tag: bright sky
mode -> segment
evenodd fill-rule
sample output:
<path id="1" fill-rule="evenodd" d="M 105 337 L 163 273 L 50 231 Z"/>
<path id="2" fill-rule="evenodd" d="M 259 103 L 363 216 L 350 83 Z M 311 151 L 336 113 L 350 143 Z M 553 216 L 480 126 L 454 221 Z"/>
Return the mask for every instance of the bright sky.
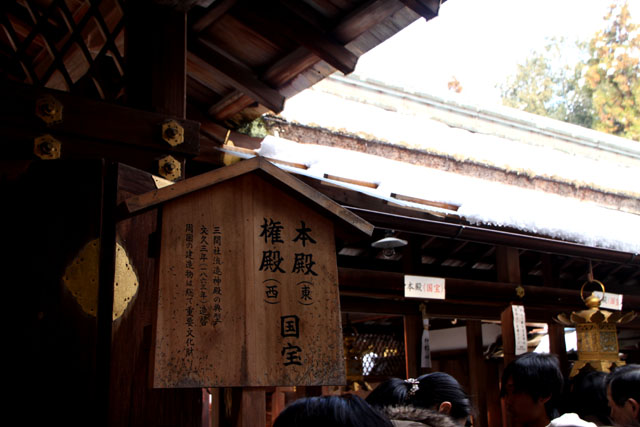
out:
<path id="1" fill-rule="evenodd" d="M 500 97 L 495 85 L 502 82 L 515 71 L 517 64 L 523 62 L 532 49 L 544 47 L 546 37 L 561 36 L 573 39 L 589 40 L 603 24 L 603 19 L 612 1 L 599 0 L 448 0 L 442 6 L 438 17 L 427 22 L 422 18 L 363 56 L 359 59 L 355 74 L 403 87 L 435 94 L 447 90 L 447 83 L 455 76 L 462 85 L 464 96 L 472 101 L 499 103 Z M 637 23 L 640 19 L 640 1 L 630 0 L 631 16 Z"/>

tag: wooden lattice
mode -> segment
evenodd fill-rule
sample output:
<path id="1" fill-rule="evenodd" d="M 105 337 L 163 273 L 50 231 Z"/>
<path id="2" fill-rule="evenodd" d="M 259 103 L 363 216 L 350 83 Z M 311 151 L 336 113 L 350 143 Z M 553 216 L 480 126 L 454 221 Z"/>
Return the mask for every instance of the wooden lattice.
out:
<path id="1" fill-rule="evenodd" d="M 124 89 L 124 0 L 17 0 L 4 4 L 6 12 L 2 14 L 0 41 L 1 69 L 3 77 L 37 86 L 72 92 L 108 100 L 115 100 L 122 96 Z"/>
<path id="2" fill-rule="evenodd" d="M 353 351 L 357 356 L 360 363 L 348 365 L 347 376 L 360 376 L 377 378 L 396 377 L 404 378 L 405 374 L 405 362 L 404 341 L 402 324 L 396 322 L 378 321 L 374 321 L 362 324 L 347 327 L 345 330 L 354 332 L 355 338 L 351 345 Z"/>

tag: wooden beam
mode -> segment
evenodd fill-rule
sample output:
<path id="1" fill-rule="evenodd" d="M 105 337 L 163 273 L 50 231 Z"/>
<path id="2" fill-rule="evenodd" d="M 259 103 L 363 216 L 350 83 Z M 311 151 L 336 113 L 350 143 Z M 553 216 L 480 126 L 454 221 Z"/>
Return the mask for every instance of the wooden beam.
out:
<path id="1" fill-rule="evenodd" d="M 64 143 L 66 138 L 86 140 L 82 151 L 89 155 L 99 156 L 104 154 L 92 146 L 96 144 L 114 143 L 112 147 L 127 145 L 169 153 L 174 153 L 193 156 L 199 153 L 199 123 L 173 116 L 134 109 L 81 97 L 64 92 L 54 91 L 6 82 L 0 86 L 4 95 L 0 100 L 0 125 L 4 124 L 37 136 L 48 132 Z M 34 115 L 34 107 L 37 99 L 49 94 L 63 105 L 63 120 L 48 127 Z M 161 130 L 162 124 L 171 119 L 176 121 L 184 128 L 184 142 L 174 147 L 162 139 Z M 31 151 L 33 146 L 33 139 L 31 139 Z"/>
<path id="2" fill-rule="evenodd" d="M 358 57 L 333 38 L 331 34 L 320 30 L 304 20 L 304 18 L 284 7 L 279 7 L 272 3 L 267 4 L 259 3 L 259 7 L 249 10 L 244 10 L 240 19 L 256 31 L 268 37 L 270 32 L 276 31 L 293 40 L 308 49 L 314 54 L 345 74 L 349 74 L 354 70 Z"/>
<path id="3" fill-rule="evenodd" d="M 429 20 L 437 16 L 439 11 L 440 2 L 437 0 L 401 0 L 406 6 L 427 20 Z"/>
<path id="4" fill-rule="evenodd" d="M 333 34 L 336 39 L 345 44 L 350 42 L 373 27 L 379 24 L 398 11 L 403 8 L 403 4 L 396 0 L 371 0 L 366 2 L 346 16 L 333 30 Z"/>
<path id="5" fill-rule="evenodd" d="M 405 6 L 397 0 L 370 0 L 348 15 L 330 32 L 340 43 L 345 44 L 350 42 L 359 36 L 382 22 L 390 16 Z M 260 77 L 264 81 L 277 88 L 281 88 L 290 82 L 300 74 L 311 67 L 319 61 L 319 57 L 305 47 L 301 46 L 272 64 Z M 247 107 L 243 99 L 228 105 L 224 112 L 219 112 L 220 117 L 223 113 L 225 119 Z"/>
<path id="6" fill-rule="evenodd" d="M 378 24 L 403 7 L 401 3 L 395 0 L 378 0 L 374 1 L 370 1 L 354 11 L 336 26 L 332 32 L 333 36 L 342 43 L 346 44 Z M 310 67 L 318 61 L 318 57 L 305 47 L 300 47 L 270 66 L 263 75 L 263 79 L 279 87 L 290 81 L 299 74 Z"/>
<path id="7" fill-rule="evenodd" d="M 178 11 L 182 13 L 187 12 L 192 8 L 200 3 L 203 0 L 153 0 L 157 5 L 168 9 L 172 9 Z"/>
<path id="8" fill-rule="evenodd" d="M 640 255 L 633 254 L 620 251 L 591 247 L 575 243 L 493 229 L 424 219 L 415 216 L 399 215 L 353 207 L 348 208 L 355 213 L 380 227 L 414 233 L 472 241 L 480 243 L 506 246 L 573 257 L 579 257 L 640 266 Z"/>
<path id="9" fill-rule="evenodd" d="M 326 31 L 329 22 L 327 18 L 305 2 L 301 2 L 298 0 L 278 0 L 276 1 L 304 21 L 322 32 Z"/>
<path id="10" fill-rule="evenodd" d="M 199 38 L 190 45 L 190 50 L 209 66 L 205 67 L 211 72 L 215 72 L 225 79 L 228 83 L 276 113 L 281 112 L 284 106 L 285 98 L 276 90 L 270 87 L 265 83 L 257 78 L 250 69 L 232 61 L 216 51 L 212 45 L 202 38 Z"/>
<path id="11" fill-rule="evenodd" d="M 457 242 L 454 249 L 447 252 L 437 257 L 433 264 L 438 265 L 442 265 L 443 262 L 450 258 L 464 248 L 469 242 L 463 241 L 459 242 Z M 468 262 L 464 260 L 465 264 L 468 264 Z"/>
<path id="12" fill-rule="evenodd" d="M 427 315 L 431 318 L 485 320 L 499 321 L 501 312 L 504 307 L 503 303 L 488 302 L 480 304 L 457 300 L 430 300 L 426 302 Z M 390 299 L 383 296 L 359 296 L 341 293 L 341 311 L 345 313 L 359 313 L 393 315 L 414 315 L 420 312 L 419 307 L 420 300 L 400 299 Z M 550 321 L 551 313 L 549 308 L 527 308 L 527 320 L 544 323 Z"/>
<path id="13" fill-rule="evenodd" d="M 549 313 L 548 319 L 554 311 L 561 307 L 563 311 L 584 309 L 584 304 L 577 289 L 565 289 L 523 285 L 525 296 L 521 299 L 517 296 L 513 283 L 495 282 L 449 278 L 445 278 L 447 300 L 460 301 L 470 304 L 495 304 L 502 307 L 513 302 L 522 301 L 528 311 L 529 307 L 545 308 Z M 338 272 L 341 295 L 348 295 L 399 300 L 404 300 L 404 274 L 394 272 L 354 269 L 339 267 Z M 640 296 L 624 294 L 625 310 L 631 310 L 640 311 Z"/>
<path id="14" fill-rule="evenodd" d="M 215 1 L 213 6 L 191 26 L 191 30 L 197 33 L 204 31 L 226 13 L 232 7 L 233 7 L 237 0 L 219 0 Z"/>
<path id="15" fill-rule="evenodd" d="M 305 47 L 299 47 L 271 65 L 262 75 L 262 79 L 270 83 L 276 87 L 280 87 L 294 78 L 307 69 L 311 67 L 320 59 Z"/>
<path id="16" fill-rule="evenodd" d="M 237 112 L 237 106 L 240 105 L 246 106 L 250 105 L 253 101 L 241 92 L 236 90 L 234 90 L 209 107 L 208 112 L 209 116 L 216 120 L 220 121 L 229 116 Z"/>

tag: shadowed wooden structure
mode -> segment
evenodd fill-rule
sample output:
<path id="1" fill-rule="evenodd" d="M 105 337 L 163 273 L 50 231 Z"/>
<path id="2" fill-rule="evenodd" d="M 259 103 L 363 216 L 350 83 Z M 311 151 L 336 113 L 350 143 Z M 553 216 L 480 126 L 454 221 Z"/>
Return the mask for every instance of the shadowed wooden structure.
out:
<path id="1" fill-rule="evenodd" d="M 151 387 L 154 313 L 158 296 L 162 217 L 156 206 L 142 204 L 134 215 L 133 203 L 176 181 L 191 183 L 224 164 L 223 143 L 229 139 L 246 148 L 256 148 L 260 142 L 235 132 L 238 127 L 268 111 L 279 113 L 288 98 L 336 71 L 350 73 L 358 57 L 422 16 L 428 20 L 438 15 L 439 0 L 280 0 L 253 2 L 246 0 L 19 0 L 2 2 L 0 128 L 3 138 L 1 185 L 6 214 L 1 228 L 9 249 L 4 265 L 8 287 L 10 412 L 30 424 L 60 422 L 70 425 L 136 426 L 141 425 L 206 426 L 210 425 L 257 426 L 270 424 L 289 398 L 323 393 L 320 386 L 289 388 L 155 388 Z M 304 182 L 376 228 L 372 239 L 338 229 L 335 237 L 341 312 L 404 316 L 407 376 L 418 374 L 419 339 L 422 328 L 419 302 L 402 297 L 402 274 L 446 276 L 448 300 L 428 302 L 429 316 L 467 319 L 471 392 L 481 413 L 490 412 L 489 420 L 478 419 L 478 425 L 498 425 L 494 398 L 483 399 L 483 390 L 496 385 L 476 374 L 483 371 L 483 348 L 477 337 L 481 320 L 495 319 L 512 303 L 525 304 L 528 318 L 547 323 L 557 307 L 565 311 L 581 305 L 576 285 L 585 280 L 590 260 L 596 276 L 625 296 L 625 306 L 637 309 L 640 262 L 637 256 L 493 228 L 472 227 L 462 222 L 403 210 L 346 190 L 303 178 Z M 410 244 L 391 259 L 383 257 L 370 243 L 393 229 Z M 561 330 L 554 330 L 551 350 L 562 354 L 564 342 Z M 515 289 L 522 282 L 525 298 L 519 297 Z"/>

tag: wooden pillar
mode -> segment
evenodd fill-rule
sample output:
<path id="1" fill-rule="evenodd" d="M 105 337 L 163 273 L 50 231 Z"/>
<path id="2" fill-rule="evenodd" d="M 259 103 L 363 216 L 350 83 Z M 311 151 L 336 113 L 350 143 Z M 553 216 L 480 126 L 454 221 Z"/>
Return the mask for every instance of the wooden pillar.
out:
<path id="1" fill-rule="evenodd" d="M 186 116 L 186 13 L 161 5 L 149 0 L 128 1 L 125 15 L 126 23 L 126 73 L 127 83 L 126 92 L 128 105 L 135 108 L 167 114 L 182 118 Z"/>
<path id="2" fill-rule="evenodd" d="M 548 325 L 548 333 L 550 349 L 550 353 L 554 354 L 558 357 L 561 370 L 566 379 L 568 377 L 569 371 L 569 363 L 566 350 L 566 346 L 564 328 L 565 327 L 555 322 L 550 322 Z M 557 273 L 552 256 L 548 254 L 543 254 L 542 261 L 544 286 L 549 287 L 557 287 Z"/>
<path id="3" fill-rule="evenodd" d="M 488 427 L 503 427 L 501 400 L 499 396 L 500 392 L 500 365 L 497 361 L 491 360 L 486 360 L 485 365 L 486 392 Z"/>
<path id="4" fill-rule="evenodd" d="M 513 360 L 515 359 L 515 332 L 513 326 L 513 315 L 512 306 L 508 306 L 501 314 L 502 338 L 503 345 L 504 359 L 504 364 L 505 366 Z"/>
<path id="5" fill-rule="evenodd" d="M 100 420 L 105 414 L 104 379 L 96 370 L 97 359 L 104 366 L 104 359 L 97 356 L 98 329 L 96 316 L 99 258 L 96 250 L 88 250 L 91 256 L 83 255 L 83 249 L 100 237 L 103 166 L 99 161 L 50 160 L 40 162 L 34 160 L 19 180 L 0 180 L 4 210 L 0 228 L 7 251 L 4 256 L 5 312 L 5 358 L 7 362 L 8 392 L 3 401 L 6 414 L 31 425 L 58 424 L 70 425 L 105 424 Z M 34 406 L 35 396 L 42 384 L 52 385 L 56 390 L 37 400 L 37 411 Z M 83 272 L 93 272 L 92 280 L 85 280 Z"/>
<path id="6" fill-rule="evenodd" d="M 285 408 L 286 402 L 286 398 L 285 393 L 281 387 L 276 387 L 274 391 L 271 395 L 271 408 L 270 412 L 271 418 L 271 426 L 273 424 L 280 413 Z"/>
<path id="7" fill-rule="evenodd" d="M 518 249 L 510 247 L 498 246 L 496 252 L 496 266 L 498 274 L 498 280 L 501 282 L 507 282 L 516 285 L 521 283 L 521 280 Z M 505 365 L 515 358 L 515 337 L 513 327 L 513 318 L 511 305 L 501 314 L 502 334 L 504 353 L 504 363 Z"/>
<path id="8" fill-rule="evenodd" d="M 521 283 L 521 279 L 519 259 L 519 253 L 517 248 L 498 246 L 496 249 L 496 266 L 498 274 L 498 281 L 512 283 L 516 285 Z M 515 332 L 513 326 L 513 314 L 511 305 L 502 312 L 501 317 L 502 336 L 504 355 L 504 364 L 505 366 L 515 359 Z M 506 410 L 503 399 L 501 401 L 502 421 L 503 425 L 511 425 L 511 421 Z"/>
<path id="9" fill-rule="evenodd" d="M 98 297 L 98 308 L 97 319 L 98 333 L 96 367 L 98 382 L 99 425 L 108 426 L 110 401 L 110 390 L 111 352 L 114 298 L 114 289 L 116 266 L 116 214 L 118 172 L 116 163 L 103 161 L 102 195 L 102 217 L 100 221 L 99 252 Z"/>
<path id="10" fill-rule="evenodd" d="M 519 261 L 519 253 L 517 248 L 498 246 L 496 249 L 496 265 L 498 276 L 498 281 L 516 284 L 520 284 L 521 282 L 520 266 Z"/>
<path id="11" fill-rule="evenodd" d="M 403 316 L 404 335 L 405 343 L 405 370 L 407 378 L 417 378 L 420 374 L 420 360 L 421 343 L 423 327 L 421 314 L 410 314 Z M 402 259 L 403 267 L 403 274 L 408 275 L 415 274 L 416 270 L 416 265 L 419 265 L 420 255 L 420 249 L 419 242 L 413 238 L 409 238 L 408 245 L 403 248 L 403 255 Z"/>
<path id="12" fill-rule="evenodd" d="M 137 274 L 138 288 L 127 309 L 125 314 L 111 323 L 109 366 L 107 370 L 109 399 L 108 416 L 102 417 L 110 425 L 165 425 L 202 426 L 207 423 L 209 410 L 209 396 L 200 389 L 152 389 L 148 378 L 151 347 L 151 332 L 156 301 L 156 263 L 153 236 L 158 230 L 159 217 L 156 209 L 118 222 L 115 230 L 117 242 L 121 242 Z M 184 119 L 186 107 L 186 14 L 147 0 L 126 2 L 125 13 L 125 59 L 126 99 L 128 106 L 142 110 L 161 113 Z M 119 202 L 128 196 L 155 189 L 155 183 L 148 174 L 121 166 L 118 178 Z M 105 252 L 113 253 L 116 249 L 112 242 L 103 242 Z M 106 204 L 102 208 L 106 210 L 112 208 Z"/>
<path id="13" fill-rule="evenodd" d="M 208 405 L 208 399 L 204 399 L 202 389 L 154 389 L 149 386 L 150 356 L 152 349 L 152 327 L 157 296 L 156 280 L 157 270 L 157 236 L 160 216 L 157 210 L 149 211 L 118 222 L 116 228 L 117 240 L 125 250 L 129 263 L 137 274 L 137 290 L 121 316 L 113 321 L 111 334 L 109 400 L 109 426 L 134 425 L 160 425 L 201 426 L 203 422 L 202 414 Z M 139 194 L 155 189 L 155 184 L 151 174 L 121 164 L 118 169 L 118 203 L 135 194 Z"/>
<path id="14" fill-rule="evenodd" d="M 474 425 L 478 427 L 488 427 L 487 408 L 487 398 L 486 391 L 487 387 L 486 374 L 486 370 L 483 353 L 482 330 L 482 322 L 477 320 L 467 320 L 466 325 L 467 347 L 467 351 L 469 366 L 470 392 L 476 411 L 475 421 Z"/>
<path id="15" fill-rule="evenodd" d="M 239 419 L 235 426 L 240 427 L 266 427 L 266 396 L 264 388 L 243 388 L 242 390 L 241 411 Z"/>
<path id="16" fill-rule="evenodd" d="M 420 314 L 412 315 L 403 315 L 404 325 L 405 351 L 405 362 L 407 378 L 414 378 L 419 377 L 421 340 L 421 335 L 423 330 L 422 317 Z"/>

